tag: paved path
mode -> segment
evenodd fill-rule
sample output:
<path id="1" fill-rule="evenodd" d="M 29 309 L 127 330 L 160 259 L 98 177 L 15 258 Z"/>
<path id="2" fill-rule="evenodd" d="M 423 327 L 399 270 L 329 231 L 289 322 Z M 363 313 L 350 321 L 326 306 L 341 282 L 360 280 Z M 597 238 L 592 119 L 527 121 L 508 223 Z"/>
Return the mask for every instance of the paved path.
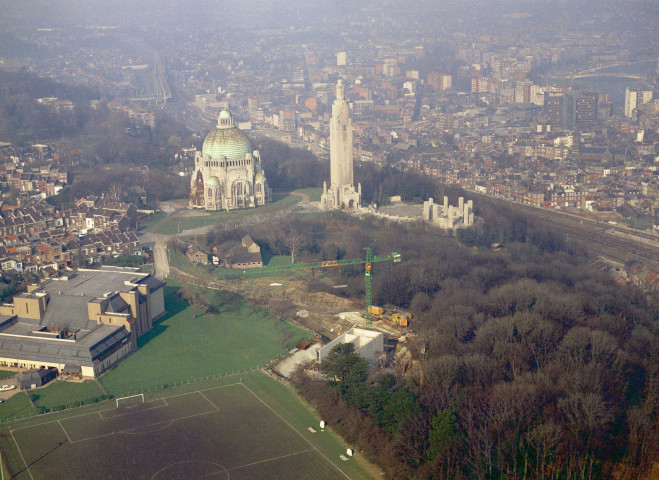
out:
<path id="1" fill-rule="evenodd" d="M 170 272 L 169 264 L 167 256 L 167 252 L 164 239 L 162 237 L 156 241 L 154 251 L 154 276 L 162 280 L 169 276 Z"/>
<path id="2" fill-rule="evenodd" d="M 224 220 L 219 220 L 214 224 L 181 231 L 180 235 L 204 235 L 219 224 L 223 224 L 224 228 L 231 229 L 250 226 L 274 220 L 284 220 L 296 211 L 317 211 L 317 205 L 310 202 L 310 197 L 306 193 L 293 192 L 289 195 L 301 197 L 301 202 L 274 212 L 260 212 L 256 208 L 252 214 Z M 165 217 L 142 234 L 140 238 L 140 242 L 154 242 L 154 277 L 162 279 L 170 275 L 170 268 L 167 255 L 166 243 L 173 235 L 153 233 L 172 216 L 184 217 L 188 207 L 174 209 L 170 207 Z"/>

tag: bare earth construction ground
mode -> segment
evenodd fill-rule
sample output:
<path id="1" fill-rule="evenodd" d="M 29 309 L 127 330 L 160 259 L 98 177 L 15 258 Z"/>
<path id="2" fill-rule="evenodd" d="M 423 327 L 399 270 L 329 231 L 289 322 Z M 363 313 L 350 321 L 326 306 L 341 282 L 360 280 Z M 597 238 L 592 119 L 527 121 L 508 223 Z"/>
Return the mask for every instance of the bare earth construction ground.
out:
<path id="1" fill-rule="evenodd" d="M 154 480 L 193 479 L 227 479 L 236 480 L 259 479 L 323 479 L 352 478 L 337 465 L 338 457 L 330 459 L 315 446 L 311 436 L 330 435 L 326 432 L 311 433 L 292 426 L 244 383 L 235 383 L 144 401 L 137 399 L 117 408 L 110 408 L 30 426 L 17 425 L 9 432 L 22 466 L 13 461 L 12 478 L 28 480 L 88 479 L 145 479 Z"/>

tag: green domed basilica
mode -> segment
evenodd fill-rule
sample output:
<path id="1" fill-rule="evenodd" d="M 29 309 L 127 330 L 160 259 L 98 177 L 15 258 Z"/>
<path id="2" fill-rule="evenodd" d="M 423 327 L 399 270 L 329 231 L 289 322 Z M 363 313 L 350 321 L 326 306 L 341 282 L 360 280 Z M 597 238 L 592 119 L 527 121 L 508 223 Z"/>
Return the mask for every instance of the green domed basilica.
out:
<path id="1" fill-rule="evenodd" d="M 239 208 L 255 207 L 270 201 L 271 193 L 261 163 L 259 152 L 252 149 L 252 144 L 247 135 L 235 126 L 232 114 L 227 109 L 219 113 L 217 127 L 208 134 L 203 143 L 202 151 L 195 154 L 195 168 L 191 177 L 190 198 L 190 206 L 210 210 L 227 210 Z"/>

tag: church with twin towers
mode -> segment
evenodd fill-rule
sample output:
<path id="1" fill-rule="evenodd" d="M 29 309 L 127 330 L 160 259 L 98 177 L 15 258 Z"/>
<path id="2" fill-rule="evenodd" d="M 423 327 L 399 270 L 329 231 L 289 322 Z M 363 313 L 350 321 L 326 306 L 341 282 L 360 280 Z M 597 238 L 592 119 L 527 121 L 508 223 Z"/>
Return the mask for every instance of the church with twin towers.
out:
<path id="1" fill-rule="evenodd" d="M 323 210 L 332 210 L 336 209 L 354 211 L 361 208 L 361 184 L 355 189 L 353 177 L 353 139 L 352 122 L 350 116 L 349 106 L 345 98 L 343 81 L 339 78 L 336 90 L 336 98 L 332 106 L 332 114 L 330 120 L 330 185 L 324 182 L 320 205 Z"/>

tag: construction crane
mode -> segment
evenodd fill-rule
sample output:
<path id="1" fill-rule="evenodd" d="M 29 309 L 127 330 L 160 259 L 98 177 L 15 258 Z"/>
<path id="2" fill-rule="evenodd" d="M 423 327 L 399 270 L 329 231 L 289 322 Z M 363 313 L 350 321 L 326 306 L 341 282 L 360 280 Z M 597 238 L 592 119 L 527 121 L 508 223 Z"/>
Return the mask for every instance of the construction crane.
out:
<path id="1" fill-rule="evenodd" d="M 372 304 L 372 264 L 377 262 L 390 261 L 397 263 L 401 261 L 401 254 L 393 252 L 389 255 L 381 257 L 373 255 L 370 247 L 366 247 L 366 257 L 361 259 L 347 259 L 294 264 L 245 270 L 241 273 L 246 276 L 251 275 L 267 276 L 270 273 L 277 273 L 305 269 L 340 267 L 350 265 L 364 264 L 365 282 L 365 303 L 366 315 L 370 324 L 371 316 L 369 308 Z"/>

